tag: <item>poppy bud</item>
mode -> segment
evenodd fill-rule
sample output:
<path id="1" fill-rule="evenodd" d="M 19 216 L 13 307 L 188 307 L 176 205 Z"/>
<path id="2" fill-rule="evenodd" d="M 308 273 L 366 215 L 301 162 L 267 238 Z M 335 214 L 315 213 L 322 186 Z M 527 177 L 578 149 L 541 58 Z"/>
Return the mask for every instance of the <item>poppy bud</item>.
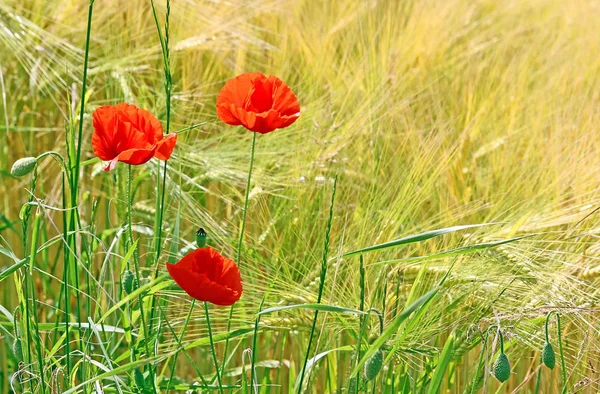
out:
<path id="1" fill-rule="evenodd" d="M 206 247 L 207 241 L 207 234 L 203 228 L 199 228 L 199 229 L 196 233 L 196 241 L 198 248 L 202 248 Z"/>
<path id="2" fill-rule="evenodd" d="M 34 157 L 25 157 L 15 161 L 11 169 L 11 173 L 13 176 L 20 177 L 29 174 L 34 169 L 37 164 L 37 159 Z"/>
<path id="3" fill-rule="evenodd" d="M 383 352 L 379 349 L 365 362 L 364 371 L 364 376 L 366 380 L 373 380 L 377 376 L 381 369 L 383 364 Z"/>
<path id="4" fill-rule="evenodd" d="M 13 343 L 13 352 L 15 356 L 19 362 L 23 361 L 23 354 L 21 341 L 20 339 L 16 339 Z"/>
<path id="5" fill-rule="evenodd" d="M 505 353 L 500 353 L 493 366 L 493 371 L 494 375 L 498 381 L 503 382 L 507 381 L 510 376 L 510 363 Z"/>
<path id="6" fill-rule="evenodd" d="M 124 289 L 127 294 L 131 294 L 134 291 L 138 289 L 139 285 L 137 279 L 133 273 L 132 271 L 126 270 L 123 274 L 122 280 L 122 284 Z"/>
<path id="7" fill-rule="evenodd" d="M 556 359 L 554 350 L 552 346 L 549 342 L 546 342 L 543 348 L 542 355 L 543 362 L 548 368 L 552 369 L 554 368 Z"/>

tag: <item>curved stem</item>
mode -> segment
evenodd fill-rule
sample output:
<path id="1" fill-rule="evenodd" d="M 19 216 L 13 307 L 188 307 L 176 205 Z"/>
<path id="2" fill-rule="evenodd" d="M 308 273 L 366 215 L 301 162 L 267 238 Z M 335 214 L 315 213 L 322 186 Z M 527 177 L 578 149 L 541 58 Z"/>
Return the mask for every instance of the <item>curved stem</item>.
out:
<path id="1" fill-rule="evenodd" d="M 215 349 L 211 326 L 208 306 L 208 302 L 204 302 L 204 306 L 206 318 L 207 328 L 208 328 L 209 338 L 211 349 L 213 360 L 215 366 L 218 385 L 220 394 L 223 394 L 223 390 L 220 372 Z"/>

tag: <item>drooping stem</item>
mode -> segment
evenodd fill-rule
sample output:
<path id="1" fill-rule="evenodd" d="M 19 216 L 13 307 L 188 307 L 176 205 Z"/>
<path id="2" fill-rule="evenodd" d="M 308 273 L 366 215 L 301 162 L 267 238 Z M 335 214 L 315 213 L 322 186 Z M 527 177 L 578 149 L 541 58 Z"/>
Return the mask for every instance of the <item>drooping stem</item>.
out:
<path id="1" fill-rule="evenodd" d="M 337 177 L 336 175 L 334 182 L 329 212 L 328 222 L 325 237 L 324 244 L 323 257 L 321 267 L 320 281 L 317 300 L 317 304 L 321 303 L 322 296 L 326 277 L 328 256 L 331 230 L 333 219 L 333 214 L 334 204 L 337 186 Z M 300 394 L 303 390 L 303 383 L 306 372 L 306 368 L 315 331 L 318 317 L 318 309 L 314 315 L 305 356 L 298 388 L 298 394 Z"/>
<path id="2" fill-rule="evenodd" d="M 223 394 L 223 390 L 218 360 L 217 359 L 212 332 L 212 329 L 210 321 L 210 316 L 207 302 L 204 302 L 204 306 L 208 331 L 211 350 L 213 360 L 216 372 L 216 375 L 220 394 Z"/>

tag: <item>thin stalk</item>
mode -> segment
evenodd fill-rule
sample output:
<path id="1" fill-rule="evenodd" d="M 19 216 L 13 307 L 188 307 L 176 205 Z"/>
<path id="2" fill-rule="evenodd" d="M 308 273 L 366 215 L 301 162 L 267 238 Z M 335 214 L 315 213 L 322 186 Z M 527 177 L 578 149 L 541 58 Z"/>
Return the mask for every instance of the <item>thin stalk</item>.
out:
<path id="1" fill-rule="evenodd" d="M 36 348 L 39 371 L 41 379 L 42 393 L 46 393 L 46 386 L 44 374 L 44 366 L 43 355 L 40 343 L 41 339 L 37 322 L 37 309 L 35 295 L 33 276 L 33 267 L 35 263 L 37 248 L 37 244 L 41 219 L 41 212 L 36 212 L 30 249 L 29 262 L 29 268 L 26 281 L 27 282 L 28 280 L 30 293 L 27 297 L 31 296 L 33 321 L 33 326 L 35 333 L 34 340 L 33 342 Z"/>
<path id="2" fill-rule="evenodd" d="M 321 303 L 322 296 L 326 277 L 328 256 L 330 239 L 333 217 L 334 204 L 337 186 L 337 177 L 336 175 L 334 182 L 329 212 L 328 222 L 325 236 L 323 256 L 321 268 L 320 281 L 317 300 L 317 304 Z M 302 393 L 303 383 L 312 343 L 318 317 L 318 310 L 315 312 L 311 329 L 305 357 L 298 388 L 298 394 Z"/>
<path id="3" fill-rule="evenodd" d="M 131 193 L 132 185 L 132 165 L 127 165 L 128 173 L 126 185 L 127 213 L 127 229 L 128 247 L 134 247 L 134 243 L 132 227 L 132 197 Z M 142 325 L 142 329 L 144 333 L 144 344 L 146 357 L 151 357 L 149 345 L 149 332 L 147 324 L 146 326 L 146 321 L 142 296 L 138 294 L 138 301 Z M 141 283 L 141 277 L 139 267 L 139 254 L 137 249 L 133 251 L 134 273 L 138 282 Z M 152 364 L 148 365 L 150 373 L 150 378 L 155 386 L 154 372 Z"/>
<path id="4" fill-rule="evenodd" d="M 542 368 L 543 362 L 541 355 L 540 356 L 540 367 L 536 378 L 536 382 L 534 392 L 534 394 L 538 394 L 539 392 L 539 388 L 540 388 Z"/>
<path id="5" fill-rule="evenodd" d="M 562 338 L 561 327 L 560 314 L 556 311 L 557 327 L 557 336 L 558 340 L 560 357 L 561 361 L 561 367 L 563 386 L 561 393 L 562 394 L 566 393 L 568 384 L 566 370 L 564 355 L 563 349 Z"/>
<path id="6" fill-rule="evenodd" d="M 190 320 L 191 320 L 191 316 L 194 308 L 196 300 L 192 298 L 192 303 L 188 312 L 186 319 L 179 335 L 178 344 L 180 347 L 186 330 Z M 179 351 L 175 353 L 173 362 L 172 363 L 170 371 L 170 376 L 167 385 L 166 392 L 168 393 L 170 389 L 174 376 L 177 360 L 179 353 Z M 174 334 L 175 338 L 178 338 L 175 336 Z"/>
<path id="7" fill-rule="evenodd" d="M 470 394 L 475 394 L 477 385 L 479 379 L 479 375 L 481 371 L 481 367 L 483 366 L 483 359 L 486 349 L 487 341 L 489 334 L 490 330 L 494 328 L 498 329 L 497 325 L 491 325 L 486 331 L 483 338 L 481 346 L 481 350 L 475 375 L 472 382 L 471 387 Z M 503 342 L 501 338 L 502 353 L 503 351 Z"/>
<path id="8" fill-rule="evenodd" d="M 241 251 L 242 247 L 247 217 L 248 206 L 251 180 L 254 162 L 257 133 L 253 133 L 249 168 L 246 185 L 243 214 L 241 226 L 237 248 L 236 263 L 240 268 L 241 258 Z M 232 318 L 235 305 L 234 303 L 230 308 L 227 327 L 227 332 L 231 331 Z M 227 338 L 224 347 L 224 353 L 226 356 L 229 347 L 229 338 Z M 226 357 L 224 358 L 222 369 L 224 372 Z"/>
<path id="9" fill-rule="evenodd" d="M 216 375 L 220 394 L 223 394 L 223 390 L 219 365 L 216 354 L 212 332 L 212 329 L 210 321 L 210 316 L 207 302 L 204 302 L 204 306 L 206 319 L 212 356 L 216 372 Z"/>
<path id="10" fill-rule="evenodd" d="M 257 386 L 254 381 L 255 379 L 255 363 L 257 348 L 257 344 L 258 332 L 260 320 L 260 313 L 262 310 L 266 296 L 263 296 L 259 308 L 257 316 L 255 320 L 252 349 L 251 356 L 251 374 L 250 385 L 254 388 L 255 394 L 258 394 Z"/>
<path id="11" fill-rule="evenodd" d="M 359 273 L 360 277 L 359 281 L 360 291 L 360 305 L 359 310 L 364 312 L 365 290 L 365 277 L 364 258 L 362 254 L 359 257 Z M 361 315 L 359 319 L 359 329 L 357 345 L 357 354 L 355 366 L 356 366 L 361 358 L 362 342 L 365 330 L 365 324 L 366 320 L 365 316 Z M 358 374 L 356 377 L 355 393 L 352 394 L 358 394 L 360 377 Z"/>
<path id="12" fill-rule="evenodd" d="M 68 258 L 68 238 L 67 215 L 66 205 L 67 206 L 66 198 L 65 177 L 63 172 L 62 182 L 63 200 L 63 210 L 62 214 L 63 220 L 63 247 L 64 261 L 63 276 L 65 304 L 65 313 L 64 317 L 65 331 L 65 351 L 66 367 L 67 371 L 66 376 L 66 383 L 69 381 L 71 369 L 70 354 L 69 326 L 70 318 L 69 308 L 70 300 L 69 277 L 69 264 L 70 258 Z"/>
<path id="13" fill-rule="evenodd" d="M 91 36 L 91 29 L 94 0 L 89 0 L 88 14 L 86 38 L 84 57 L 84 66 L 82 83 L 79 122 L 77 149 L 76 158 L 73 169 L 73 187 L 72 192 L 75 196 L 74 205 L 77 205 L 77 191 L 79 176 L 83 129 L 83 121 L 85 110 L 85 99 L 87 87 L 86 80 L 87 82 L 87 77 L 89 57 L 89 51 Z"/>

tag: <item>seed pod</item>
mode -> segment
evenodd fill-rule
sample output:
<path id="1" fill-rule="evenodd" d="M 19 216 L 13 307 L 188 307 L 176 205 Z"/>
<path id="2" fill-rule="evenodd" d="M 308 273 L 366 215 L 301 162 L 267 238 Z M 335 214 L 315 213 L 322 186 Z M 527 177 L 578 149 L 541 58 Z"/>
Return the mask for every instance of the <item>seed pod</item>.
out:
<path id="1" fill-rule="evenodd" d="M 25 157 L 15 161 L 11 169 L 11 175 L 19 177 L 29 174 L 34 169 L 37 164 L 37 159 L 34 157 Z"/>
<path id="2" fill-rule="evenodd" d="M 364 376 L 366 380 L 373 380 L 377 376 L 381 369 L 383 364 L 383 352 L 379 349 L 365 362 L 364 369 Z"/>
<path id="3" fill-rule="evenodd" d="M 549 342 L 546 342 L 543 348 L 542 355 L 543 362 L 548 368 L 552 369 L 555 367 L 555 363 L 556 359 L 554 350 L 552 346 Z"/>
<path id="4" fill-rule="evenodd" d="M 13 352 L 15 355 L 15 356 L 19 362 L 23 361 L 23 357 L 22 344 L 20 339 L 16 339 L 13 343 Z"/>
<path id="5" fill-rule="evenodd" d="M 124 289 L 127 294 L 131 294 L 134 291 L 138 289 L 139 285 L 137 279 L 133 273 L 132 271 L 126 270 L 123 274 L 122 280 L 122 284 Z"/>
<path id="6" fill-rule="evenodd" d="M 501 353 L 497 358 L 493 366 L 493 371 L 494 375 L 499 382 L 504 382 L 508 380 L 510 376 L 510 363 L 505 353 Z"/>

